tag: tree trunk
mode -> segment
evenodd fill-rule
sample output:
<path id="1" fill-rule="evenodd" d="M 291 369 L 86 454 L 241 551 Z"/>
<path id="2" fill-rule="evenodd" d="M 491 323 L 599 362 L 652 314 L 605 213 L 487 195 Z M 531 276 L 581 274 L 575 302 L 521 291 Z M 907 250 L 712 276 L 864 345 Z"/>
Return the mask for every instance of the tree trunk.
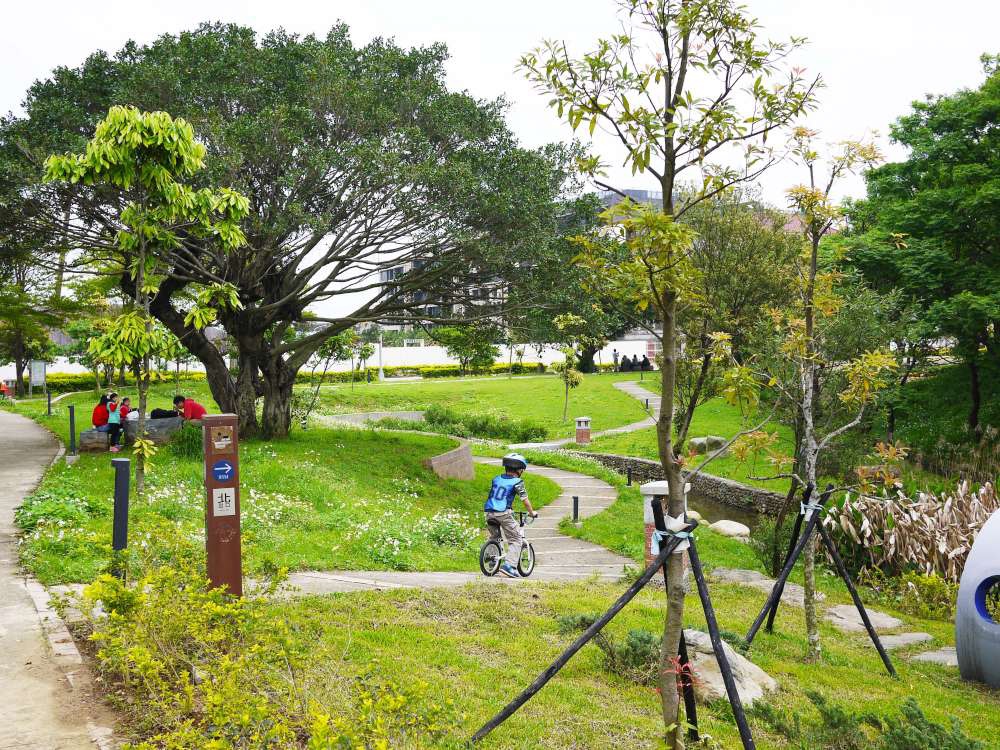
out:
<path id="1" fill-rule="evenodd" d="M 662 301 L 663 316 L 661 386 L 661 405 L 656 427 L 660 462 L 667 478 L 669 497 L 663 512 L 677 518 L 684 512 L 683 478 L 672 442 L 674 398 L 676 383 L 676 296 L 668 292 Z M 684 600 L 684 555 L 674 554 L 669 557 L 667 571 L 667 605 L 661 649 L 659 673 L 659 688 L 664 726 L 668 728 L 666 734 L 666 748 L 675 748 L 681 736 L 679 729 L 679 699 L 676 668 L 683 622 Z"/>
<path id="2" fill-rule="evenodd" d="M 566 423 L 568 416 L 568 409 L 569 393 L 570 389 L 569 385 L 569 381 L 564 378 L 564 405 L 563 422 Z"/>
<path id="3" fill-rule="evenodd" d="M 591 346 L 592 347 L 581 348 L 578 357 L 577 368 L 584 373 L 592 373 L 596 371 L 594 359 L 600 348 Z"/>
<path id="4" fill-rule="evenodd" d="M 977 441 L 981 438 L 982 432 L 979 421 L 979 417 L 981 402 L 981 390 L 979 366 L 974 356 L 969 360 L 968 365 L 970 380 L 970 392 L 971 406 L 967 421 L 967 425 L 970 433 Z"/>
<path id="5" fill-rule="evenodd" d="M 268 361 L 257 363 L 261 371 L 264 402 L 260 434 L 267 439 L 287 437 L 291 423 L 291 401 L 296 372 L 291 369 L 280 355 L 271 357 Z"/>
<path id="6" fill-rule="evenodd" d="M 702 358 L 702 362 L 697 379 L 684 415 L 678 429 L 675 451 L 678 455 L 682 454 L 694 413 L 699 403 L 700 395 L 706 381 L 711 365 L 711 353 L 705 353 Z"/>
<path id="7" fill-rule="evenodd" d="M 24 375 L 26 367 L 26 360 L 22 358 L 16 358 L 14 363 L 15 365 L 15 396 L 21 398 L 25 397 L 25 388 Z"/>

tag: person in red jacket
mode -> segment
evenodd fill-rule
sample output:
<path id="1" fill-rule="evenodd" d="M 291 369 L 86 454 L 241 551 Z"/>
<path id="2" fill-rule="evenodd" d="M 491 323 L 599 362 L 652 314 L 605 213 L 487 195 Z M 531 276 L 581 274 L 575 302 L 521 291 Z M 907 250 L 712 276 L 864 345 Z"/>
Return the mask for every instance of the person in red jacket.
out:
<path id="1" fill-rule="evenodd" d="M 107 429 L 100 429 L 107 426 L 109 414 L 107 406 L 109 400 L 107 395 L 102 395 L 99 402 L 95 407 L 92 413 L 92 426 L 102 432 L 107 432 Z"/>
<path id="2" fill-rule="evenodd" d="M 176 395 L 173 400 L 173 404 L 179 415 L 186 421 L 200 421 L 207 412 L 206 408 L 199 403 L 182 395 Z"/>

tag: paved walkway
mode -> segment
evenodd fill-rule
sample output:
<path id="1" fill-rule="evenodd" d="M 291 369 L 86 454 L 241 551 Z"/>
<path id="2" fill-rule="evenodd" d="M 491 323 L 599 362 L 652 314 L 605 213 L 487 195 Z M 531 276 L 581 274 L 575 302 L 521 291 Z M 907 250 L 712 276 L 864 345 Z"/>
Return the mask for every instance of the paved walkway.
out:
<path id="1" fill-rule="evenodd" d="M 106 735 L 111 718 L 89 688 L 89 677 L 75 649 L 62 649 L 68 636 L 63 627 L 52 628 L 52 620 L 43 625 L 38 612 L 45 611 L 47 598 L 41 586 L 24 576 L 18 569 L 16 535 L 13 519 L 14 510 L 33 489 L 58 450 L 57 443 L 50 434 L 31 420 L 0 409 L 0 605 L 0 750 L 92 750 L 102 744 L 91 738 Z"/>
<path id="2" fill-rule="evenodd" d="M 547 467 L 533 466 L 530 473 L 550 478 L 563 488 L 562 494 L 539 511 L 539 518 L 525 531 L 536 552 L 536 567 L 529 581 L 562 581 L 583 580 L 594 576 L 607 580 L 616 580 L 622 578 L 625 566 L 634 562 L 597 545 L 561 534 L 558 529 L 559 520 L 572 514 L 572 496 L 579 496 L 580 517 L 585 518 L 600 512 L 613 503 L 617 496 L 616 490 L 609 484 L 590 476 Z M 305 593 L 327 593 L 404 588 L 425 588 L 460 586 L 471 583 L 496 584 L 520 584 L 524 581 L 499 577 L 487 578 L 479 573 L 457 572 L 330 571 L 305 571 L 291 574 L 288 582 Z M 497 465 L 497 458 L 477 457 L 476 462 Z"/>

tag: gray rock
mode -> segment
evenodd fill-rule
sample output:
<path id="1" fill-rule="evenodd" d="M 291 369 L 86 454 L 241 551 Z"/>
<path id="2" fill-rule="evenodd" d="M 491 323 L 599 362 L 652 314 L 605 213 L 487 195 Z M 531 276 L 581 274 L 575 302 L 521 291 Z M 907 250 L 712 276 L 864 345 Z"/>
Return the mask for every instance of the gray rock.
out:
<path id="1" fill-rule="evenodd" d="M 696 520 L 700 522 L 704 521 L 703 516 L 698 512 L 692 509 L 687 509 L 687 515 L 689 519 Z"/>
<path id="2" fill-rule="evenodd" d="M 892 650 L 930 641 L 934 638 L 929 634 L 921 632 L 913 632 L 890 635 L 880 636 L 880 641 L 886 650 Z"/>
<path id="3" fill-rule="evenodd" d="M 865 632 L 865 628 L 857 608 L 852 604 L 844 604 L 830 607 L 823 616 L 835 627 L 842 632 Z M 869 617 L 876 631 L 897 629 L 904 625 L 903 621 L 874 609 L 866 608 Z"/>
<path id="4" fill-rule="evenodd" d="M 101 432 L 95 429 L 89 429 L 80 432 L 78 444 L 78 449 L 82 452 L 107 451 L 109 447 L 109 433 L 105 432 Z"/>
<path id="5" fill-rule="evenodd" d="M 691 448 L 695 453 L 703 454 L 715 451 L 722 447 L 726 442 L 726 438 L 719 436 L 709 436 L 694 438 L 688 441 Z"/>
<path id="6" fill-rule="evenodd" d="M 147 419 L 145 423 L 146 437 L 155 444 L 160 445 L 167 443 L 173 435 L 182 427 L 184 421 L 180 416 L 158 419 Z M 131 444 L 135 442 L 138 426 L 138 420 L 125 420 L 125 442 Z"/>
<path id="7" fill-rule="evenodd" d="M 719 581 L 730 583 L 735 583 L 755 588 L 766 594 L 770 594 L 776 581 L 755 570 L 723 568 L 715 568 L 712 572 L 712 578 Z M 787 582 L 782 593 L 781 602 L 802 608 L 804 604 L 804 590 L 802 586 L 791 582 Z M 823 601 L 826 595 L 821 592 L 817 591 L 816 596 L 817 601 Z"/>
<path id="8" fill-rule="evenodd" d="M 956 648 L 951 646 L 947 646 L 936 650 L 919 653 L 910 658 L 914 661 L 932 663 L 948 667 L 958 667 L 958 660 Z"/>
<path id="9" fill-rule="evenodd" d="M 706 703 L 726 697 L 725 687 L 709 635 L 701 631 L 688 629 L 684 631 L 691 667 L 695 677 L 694 686 L 696 696 L 699 701 Z M 777 681 L 748 659 L 735 651 L 727 644 L 723 643 L 723 649 L 733 673 L 739 695 L 744 707 L 748 707 L 767 693 L 777 690 L 779 686 Z"/>
<path id="10" fill-rule="evenodd" d="M 750 533 L 750 528 L 739 522 L 728 520 L 719 520 L 709 526 L 709 529 L 724 536 L 735 538 L 741 538 L 745 539 L 749 537 Z"/>

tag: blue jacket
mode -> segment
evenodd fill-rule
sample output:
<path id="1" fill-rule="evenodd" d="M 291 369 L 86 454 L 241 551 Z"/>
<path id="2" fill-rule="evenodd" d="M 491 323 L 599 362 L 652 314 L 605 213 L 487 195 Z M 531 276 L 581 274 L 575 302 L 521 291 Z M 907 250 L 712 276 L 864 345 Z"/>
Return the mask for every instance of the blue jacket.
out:
<path id="1" fill-rule="evenodd" d="M 490 493 L 484 506 L 484 512 L 503 512 L 511 509 L 516 495 L 526 501 L 528 494 L 522 478 L 504 474 L 493 478 Z"/>

